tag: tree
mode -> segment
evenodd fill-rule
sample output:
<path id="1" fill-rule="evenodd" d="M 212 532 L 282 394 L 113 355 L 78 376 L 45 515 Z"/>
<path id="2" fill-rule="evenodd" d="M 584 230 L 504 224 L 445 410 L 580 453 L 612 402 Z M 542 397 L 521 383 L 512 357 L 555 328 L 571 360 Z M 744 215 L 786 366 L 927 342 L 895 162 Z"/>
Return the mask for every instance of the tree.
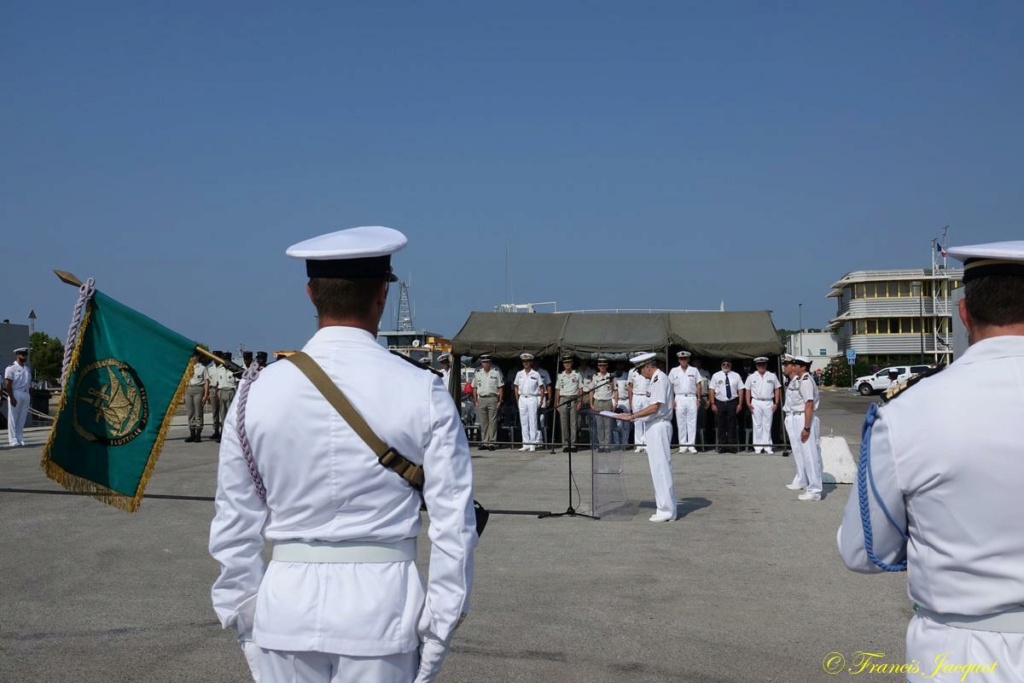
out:
<path id="1" fill-rule="evenodd" d="M 30 338 L 30 358 L 34 379 L 55 381 L 59 380 L 62 372 L 64 349 L 63 343 L 58 338 L 49 336 L 42 332 L 34 332 Z"/>
<path id="2" fill-rule="evenodd" d="M 778 337 L 781 343 L 788 348 L 789 337 L 798 332 L 797 330 L 780 329 L 777 330 Z"/>

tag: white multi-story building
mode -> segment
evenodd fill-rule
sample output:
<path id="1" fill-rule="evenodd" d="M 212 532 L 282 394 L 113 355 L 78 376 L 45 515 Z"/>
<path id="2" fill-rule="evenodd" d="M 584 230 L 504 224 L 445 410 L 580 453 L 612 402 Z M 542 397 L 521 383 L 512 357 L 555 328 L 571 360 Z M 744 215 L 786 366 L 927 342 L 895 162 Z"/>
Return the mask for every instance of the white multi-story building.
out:
<path id="1" fill-rule="evenodd" d="M 837 314 L 828 325 L 836 333 L 839 353 L 844 355 L 852 347 L 860 359 L 881 365 L 905 362 L 928 364 L 946 364 L 952 360 L 952 316 L 956 311 L 951 299 L 953 291 L 962 285 L 963 269 L 926 268 L 921 269 L 869 270 L 853 271 L 834 283 L 828 296 L 837 300 Z"/>
<path id="2" fill-rule="evenodd" d="M 805 356 L 811 360 L 811 372 L 826 368 L 828 364 L 838 353 L 838 341 L 833 332 L 819 332 L 799 331 L 790 335 L 787 340 L 787 353 L 797 356 Z"/>

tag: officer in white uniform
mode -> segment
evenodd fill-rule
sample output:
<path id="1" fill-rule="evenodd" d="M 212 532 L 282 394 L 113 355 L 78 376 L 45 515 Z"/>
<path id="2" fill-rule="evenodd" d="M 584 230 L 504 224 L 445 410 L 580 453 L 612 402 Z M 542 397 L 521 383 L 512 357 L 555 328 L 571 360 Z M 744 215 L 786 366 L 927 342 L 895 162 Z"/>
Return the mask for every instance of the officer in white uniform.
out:
<path id="1" fill-rule="evenodd" d="M 790 378 L 786 388 L 784 411 L 785 415 L 784 423 L 790 442 L 797 471 L 793 481 L 786 487 L 792 490 L 806 489 L 797 498 L 802 501 L 820 501 L 822 490 L 822 463 L 819 445 L 820 441 L 820 423 L 816 414 L 819 403 L 819 393 L 817 385 L 808 372 L 811 362 L 805 356 L 790 357 L 784 366 Z"/>
<path id="2" fill-rule="evenodd" d="M 677 351 L 678 366 L 670 371 L 668 375 L 669 379 L 672 383 L 675 394 L 675 416 L 677 428 L 679 448 L 678 453 L 698 453 L 695 444 L 699 401 L 701 399 L 702 387 L 701 376 L 697 369 L 689 365 L 691 353 L 685 350 Z"/>
<path id="3" fill-rule="evenodd" d="M 648 394 L 648 379 L 635 367 L 630 369 L 628 384 L 629 390 L 630 412 L 635 413 L 641 411 L 649 405 Z M 636 451 L 641 452 L 646 451 L 646 435 L 647 421 L 636 421 L 634 425 L 634 442 Z M 645 352 L 637 355 L 645 355 L 651 352 Z"/>
<path id="4" fill-rule="evenodd" d="M 772 446 L 772 427 L 773 417 L 781 400 L 781 383 L 775 374 L 767 371 L 768 357 L 758 357 L 754 359 L 756 370 L 748 376 L 745 385 L 747 405 L 752 416 L 753 426 L 753 441 L 755 453 L 774 453 Z"/>
<path id="5" fill-rule="evenodd" d="M 518 450 L 534 452 L 540 441 L 537 419 L 537 414 L 542 395 L 546 388 L 539 372 L 533 368 L 534 355 L 524 352 L 520 357 L 524 368 L 517 373 L 514 382 L 514 393 L 519 411 L 522 432 L 523 446 Z"/>
<path id="6" fill-rule="evenodd" d="M 906 662 L 919 664 L 907 674 L 908 681 L 1011 683 L 1024 682 L 1024 536 L 1019 525 L 1024 516 L 1024 463 L 1021 440 L 1021 408 L 1024 404 L 1024 240 L 948 249 L 950 255 L 964 262 L 965 298 L 959 302 L 959 315 L 967 329 L 970 346 L 952 365 L 937 374 L 912 378 L 889 393 L 888 403 L 869 409 L 856 486 L 852 490 L 838 534 L 839 551 L 848 568 L 864 573 L 908 568 L 908 594 L 917 611 L 907 627 Z M 938 665 L 989 667 L 964 676 L 963 672 L 941 671 L 933 676 Z"/>
<path id="7" fill-rule="evenodd" d="M 30 402 L 30 392 L 32 377 L 31 367 L 27 364 L 28 350 L 27 346 L 14 350 L 15 361 L 5 369 L 4 378 L 5 389 L 8 399 L 7 423 L 8 427 L 8 440 L 9 446 L 25 446 L 24 437 L 24 427 L 26 423 Z"/>
<path id="8" fill-rule="evenodd" d="M 377 343 L 376 335 L 391 279 L 390 255 L 407 244 L 404 234 L 382 226 L 339 231 L 294 245 L 287 254 L 306 260 L 309 296 L 317 310 L 320 328 L 303 349 L 344 393 L 379 438 L 424 471 L 423 497 L 398 474 L 384 465 L 306 376 L 292 362 L 279 362 L 244 380 L 225 422 L 219 462 L 215 517 L 211 527 L 210 552 L 222 567 L 212 591 L 213 604 L 223 627 L 233 629 L 263 682 L 334 683 L 427 683 L 436 677 L 456 626 L 468 609 L 476 536 L 469 448 L 455 404 L 437 376 L 391 354 Z M 425 589 L 415 563 L 421 501 L 429 508 L 430 565 Z M 264 540 L 274 544 L 272 560 L 264 566 Z"/>
<path id="9" fill-rule="evenodd" d="M 438 361 L 441 366 L 441 372 L 442 382 L 447 389 L 449 387 L 451 368 L 451 357 L 449 353 L 443 353 L 438 357 Z"/>
<path id="10" fill-rule="evenodd" d="M 649 400 L 644 408 L 636 412 L 619 416 L 620 419 L 646 424 L 647 451 L 656 500 L 656 511 L 649 519 L 653 522 L 674 521 L 677 513 L 671 458 L 671 443 L 674 394 L 668 376 L 655 365 L 656 354 L 649 352 L 630 358 L 636 369 L 648 382 Z"/>

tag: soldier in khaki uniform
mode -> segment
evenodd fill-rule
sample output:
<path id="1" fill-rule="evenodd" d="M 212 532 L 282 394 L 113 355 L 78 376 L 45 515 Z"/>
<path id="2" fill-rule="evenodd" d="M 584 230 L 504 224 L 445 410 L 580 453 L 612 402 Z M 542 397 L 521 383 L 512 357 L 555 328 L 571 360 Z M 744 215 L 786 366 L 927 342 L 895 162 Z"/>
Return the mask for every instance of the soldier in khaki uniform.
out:
<path id="1" fill-rule="evenodd" d="M 218 392 L 222 366 L 214 362 L 207 363 L 207 370 L 209 381 L 209 402 L 211 413 L 211 418 L 213 429 L 211 440 L 219 443 L 221 436 L 221 416 L 219 394 Z M 218 357 L 222 357 L 223 351 L 212 351 L 213 355 Z"/>
<path id="2" fill-rule="evenodd" d="M 615 392 L 615 377 L 608 372 L 609 362 L 607 358 L 599 357 L 597 361 L 598 370 L 591 382 L 592 390 L 589 395 L 589 404 L 592 411 L 608 411 L 612 409 Z M 608 452 L 610 448 L 612 421 L 607 417 L 591 415 L 591 425 L 596 423 L 598 434 L 598 452 Z"/>
<path id="3" fill-rule="evenodd" d="M 218 408 L 217 414 L 219 418 L 217 422 L 218 427 L 213 440 L 217 442 L 221 441 L 221 428 L 226 418 L 229 407 L 234 398 L 237 386 L 237 379 L 231 371 L 225 366 L 218 366 L 214 369 L 218 372 L 217 384 Z M 231 362 L 231 353 L 223 350 L 219 355 L 225 362 Z"/>
<path id="4" fill-rule="evenodd" d="M 482 430 L 481 436 L 482 440 L 481 449 L 492 451 L 497 449 L 496 443 L 498 416 L 499 407 L 502 403 L 504 387 L 504 380 L 501 372 L 492 365 L 491 355 L 485 354 L 480 357 L 481 367 L 474 375 L 472 383 L 474 403 Z"/>
<path id="5" fill-rule="evenodd" d="M 204 406 L 209 402 L 209 375 L 206 366 L 201 363 L 197 354 L 194 359 L 193 373 L 187 384 L 185 394 L 185 400 L 190 436 L 184 441 L 196 443 L 201 442 L 201 432 L 203 427 L 204 413 Z"/>
<path id="6" fill-rule="evenodd" d="M 562 452 L 570 452 L 575 450 L 576 436 L 578 429 L 578 412 L 582 406 L 582 375 L 573 368 L 574 358 L 570 355 L 564 355 L 562 359 L 563 369 L 558 375 L 555 385 L 554 405 L 558 408 L 562 434 L 563 447 Z"/>

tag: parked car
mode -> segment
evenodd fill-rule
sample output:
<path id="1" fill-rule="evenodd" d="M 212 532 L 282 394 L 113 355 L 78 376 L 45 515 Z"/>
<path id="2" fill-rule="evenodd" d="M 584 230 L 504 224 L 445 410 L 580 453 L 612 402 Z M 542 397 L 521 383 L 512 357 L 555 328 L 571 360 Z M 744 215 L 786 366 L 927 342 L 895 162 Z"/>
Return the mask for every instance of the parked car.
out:
<path id="1" fill-rule="evenodd" d="M 930 365 L 902 365 L 900 366 L 891 366 L 883 368 L 876 373 L 856 378 L 854 385 L 861 395 L 867 396 L 887 390 L 892 380 L 889 375 L 894 369 L 897 373 L 896 381 L 901 382 L 916 374 L 930 370 Z"/>

